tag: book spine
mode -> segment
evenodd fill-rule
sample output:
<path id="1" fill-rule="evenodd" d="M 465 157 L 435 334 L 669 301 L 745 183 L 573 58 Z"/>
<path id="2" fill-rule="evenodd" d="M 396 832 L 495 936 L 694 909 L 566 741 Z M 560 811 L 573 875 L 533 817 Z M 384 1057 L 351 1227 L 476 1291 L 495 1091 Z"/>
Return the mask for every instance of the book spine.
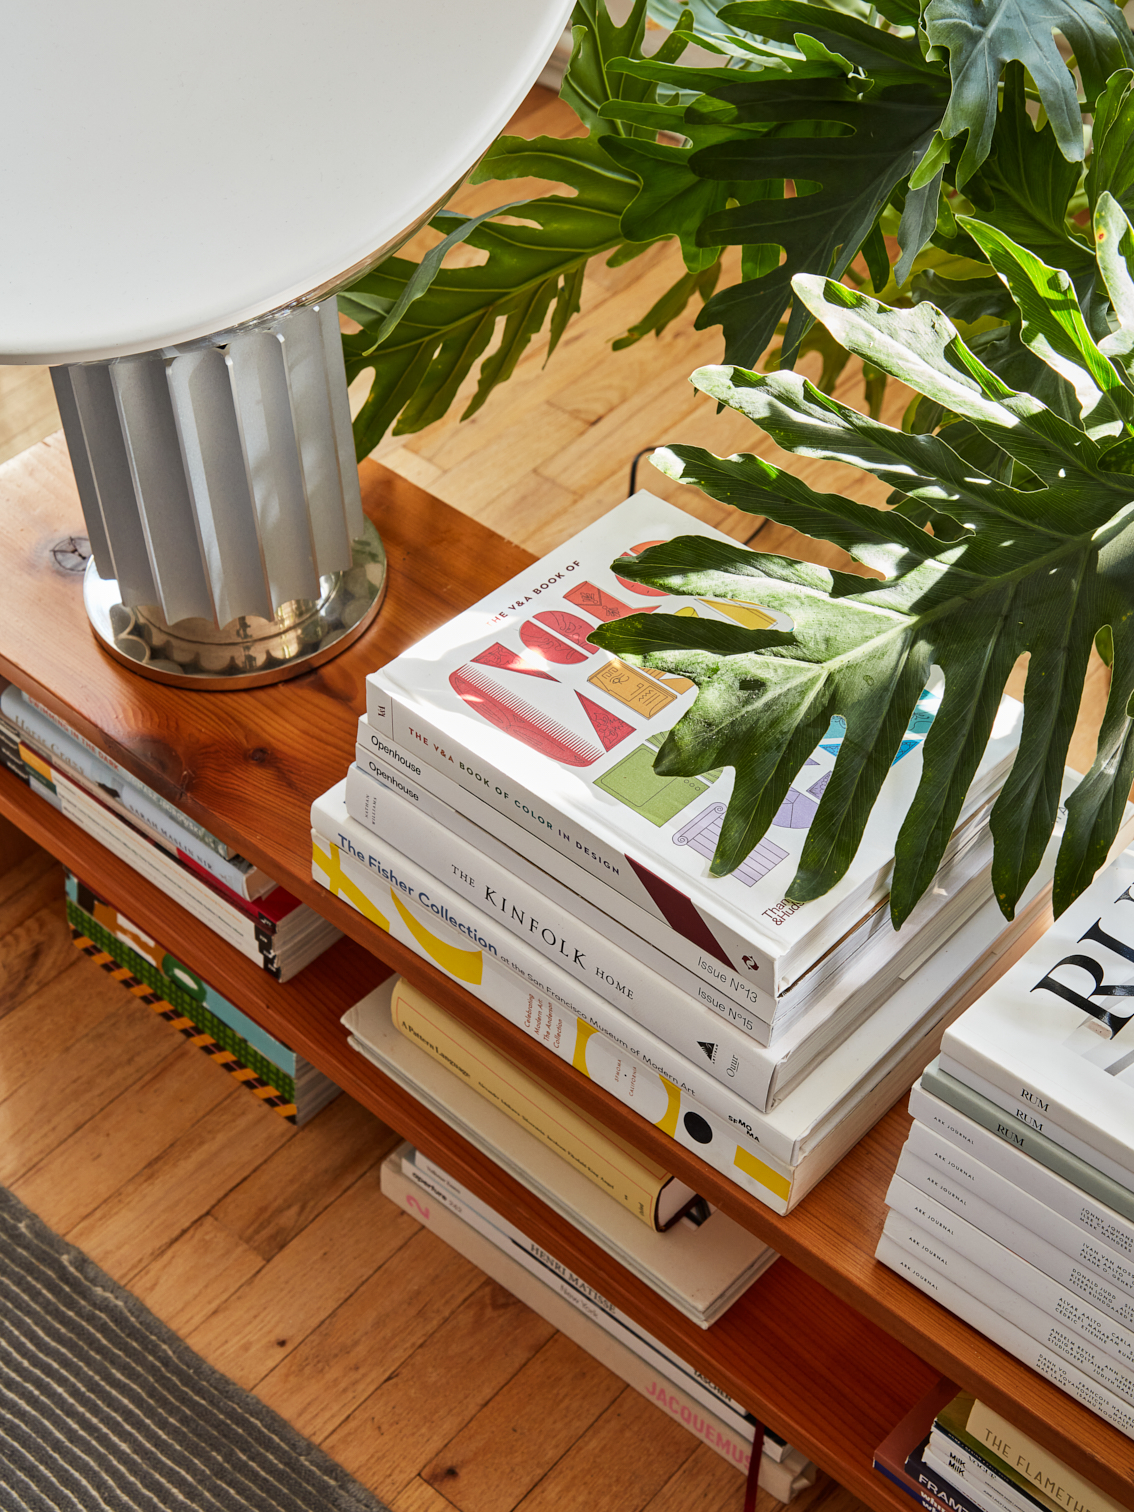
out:
<path id="1" fill-rule="evenodd" d="M 1089 1376 L 1043 1345 L 983 1299 L 965 1291 L 950 1279 L 924 1262 L 920 1255 L 907 1250 L 883 1230 L 875 1257 L 965 1321 L 1000 1347 L 1047 1379 L 1130 1438 L 1134 1439 L 1134 1412 L 1129 1405 Z"/>
<path id="2" fill-rule="evenodd" d="M 991 1453 L 982 1453 L 981 1447 L 968 1431 L 948 1415 L 934 1423 L 929 1446 L 941 1460 L 959 1464 L 958 1479 L 967 1479 L 969 1484 L 987 1486 L 991 1494 L 1011 1512 L 1060 1512 L 1060 1505 L 1011 1474 L 1003 1460 Z M 1081 1507 L 1075 1512 L 1086 1512 Z"/>
<path id="3" fill-rule="evenodd" d="M 404 1156 L 401 1167 L 406 1177 L 530 1272 L 548 1282 L 553 1276 L 563 1294 L 577 1306 L 584 1301 L 596 1310 L 591 1315 L 613 1334 L 617 1335 L 639 1357 L 663 1369 L 703 1406 L 717 1413 L 737 1431 L 753 1435 L 753 1421 L 732 1399 L 699 1376 L 680 1357 L 637 1324 L 580 1277 L 509 1224 L 502 1225 L 469 1204 Z"/>
<path id="4" fill-rule="evenodd" d="M 654 1163 L 637 1159 L 627 1145 L 477 1036 L 404 981 L 397 982 L 391 998 L 392 1023 L 398 1031 L 448 1069 L 455 1070 L 468 1085 L 563 1158 L 647 1226 L 656 1230 L 659 1196 L 672 1178 Z"/>
<path id="5" fill-rule="evenodd" d="M 1126 1323 L 1134 1327 L 1134 1266 L 1118 1252 L 1098 1242 L 1086 1225 L 1071 1220 L 969 1155 L 960 1152 L 923 1124 L 914 1124 L 899 1163 L 899 1173 L 928 1196 L 1021 1255 L 1034 1237 L 1036 1255 L 1052 1251 L 1040 1268 L 1061 1264 L 1090 1272 L 1081 1276 L 1079 1286 L 1093 1289 L 1097 1295 L 1088 1298 Z"/>
<path id="6" fill-rule="evenodd" d="M 1013 1077 L 1011 1068 L 1000 1066 L 982 1057 L 983 1070 L 978 1070 L 956 1061 L 943 1046 L 938 1066 L 941 1071 L 968 1086 L 999 1107 L 1015 1122 L 1046 1137 L 1134 1194 L 1134 1147 L 1108 1138 L 1105 1151 L 1091 1144 L 1084 1136 L 1092 1127 L 1065 1105 L 1046 1098 L 1041 1104 L 1033 1100 L 1033 1094 Z"/>
<path id="7" fill-rule="evenodd" d="M 979 1453 L 990 1453 L 996 1463 L 1004 1464 L 1005 1473 L 1023 1482 L 1034 1496 L 1043 1496 L 1063 1507 L 1075 1508 L 1075 1512 L 1122 1512 L 1119 1504 L 1053 1456 L 1042 1446 L 1007 1422 L 1001 1415 L 976 1399 L 967 1418 L 967 1432 L 980 1446 Z"/>
<path id="8" fill-rule="evenodd" d="M 950 1281 L 965 1294 L 976 1295 L 1041 1345 L 1097 1381 L 1122 1400 L 1134 1406 L 1134 1371 L 1130 1363 L 1134 1350 L 1134 1340 L 1124 1331 L 1000 1246 L 995 1273 L 964 1258 L 937 1236 L 891 1209 L 884 1224 L 884 1232 L 922 1264 Z"/>
<path id="9" fill-rule="evenodd" d="M 19 691 L 19 699 L 23 709 L 33 711 L 78 745 L 95 762 L 107 767 L 124 782 L 137 790 L 144 790 L 152 802 L 177 824 L 192 833 L 201 842 L 220 856 L 229 858 L 234 854 L 231 848 L 154 790 L 144 785 L 137 778 L 79 732 L 68 725 L 44 705 L 27 693 Z M 13 700 L 12 707 L 18 707 Z"/>
<path id="10" fill-rule="evenodd" d="M 155 846 L 137 834 L 57 770 L 54 775 L 62 813 L 109 850 L 172 898 L 248 958 L 259 962 L 262 954 L 253 924 L 235 910 L 227 909 L 213 891 Z"/>
<path id="11" fill-rule="evenodd" d="M 997 1268 L 999 1250 L 1003 1247 L 1044 1274 L 1056 1286 L 1063 1287 L 1125 1329 L 1134 1328 L 1134 1298 L 1105 1284 L 1100 1277 L 1034 1232 L 1005 1217 L 995 1206 L 969 1194 L 962 1217 L 955 1207 L 935 1198 L 935 1191 L 945 1199 L 944 1185 L 932 1171 L 906 1149 L 903 1153 L 885 1199 L 889 1206 L 937 1236 L 959 1253 L 984 1269 Z"/>
<path id="12" fill-rule="evenodd" d="M 748 1471 L 754 1434 L 752 1423 L 743 1417 L 735 1424 L 714 1402 L 710 1407 L 684 1388 L 688 1366 L 675 1367 L 664 1353 L 642 1358 L 621 1341 L 621 1330 L 611 1330 L 608 1314 L 593 1304 L 585 1293 L 573 1291 L 557 1272 L 527 1270 L 512 1254 L 478 1232 L 442 1201 L 433 1202 L 419 1184 L 403 1173 L 396 1151 L 379 1167 L 382 1194 L 430 1230 L 642 1394 L 652 1400 L 744 1473 Z M 778 1463 L 790 1447 L 766 1438 L 765 1460 Z M 760 1486 L 766 1490 L 766 1466 L 760 1465 Z"/>
<path id="13" fill-rule="evenodd" d="M 943 1076 L 934 1064 L 911 1089 L 910 1110 L 917 1120 L 953 1146 L 996 1172 L 1040 1201 L 1134 1264 L 1134 1195 L 1044 1137 L 1004 1118 L 998 1107 L 951 1077 Z"/>
<path id="14" fill-rule="evenodd" d="M 133 971 L 132 953 L 121 948 L 117 941 L 94 925 L 68 899 L 67 910 L 74 945 L 103 969 L 110 971 L 122 986 L 240 1083 L 252 1096 L 294 1125 L 313 1115 L 309 1108 L 301 1118 L 294 1081 L 263 1060 L 228 1027 L 193 1003 L 191 1016 L 184 1004 L 171 1000 Z"/>
<path id="15" fill-rule="evenodd" d="M 652 953 L 675 969 L 674 982 L 697 996 L 704 988 L 730 1006 L 731 1013 L 715 1007 L 746 1033 L 759 1038 L 769 1023 L 802 993 L 800 987 L 778 998 L 727 968 L 698 945 L 555 848 L 539 842 L 510 818 L 432 768 L 427 781 L 420 765 L 360 719 L 355 770 L 369 778 L 371 786 L 364 789 L 348 774 L 347 803 L 352 816 L 380 834 L 379 824 L 386 809 L 379 809 L 376 789 L 412 807 L 429 822 L 457 834 L 479 850 L 507 851 L 530 869 L 553 878 L 573 896 L 591 900 L 591 906 Z"/>
<path id="16" fill-rule="evenodd" d="M 313 844 L 313 876 L 393 936 L 466 987 L 471 993 L 721 1172 L 763 1199 L 787 1203 L 796 1156 L 794 1139 L 603 1000 L 421 872 L 402 856 L 382 873 L 364 867 L 316 832 Z"/>
<path id="17" fill-rule="evenodd" d="M 950 1477 L 941 1474 L 935 1466 L 931 1466 L 927 1460 L 928 1442 L 924 1441 L 910 1453 L 905 1463 L 906 1472 L 920 1486 L 929 1491 L 948 1512 L 986 1512 L 983 1508 L 969 1497 L 962 1488 L 954 1484 Z"/>
<path id="18" fill-rule="evenodd" d="M 975 1465 L 976 1456 L 943 1434 L 931 1437 L 924 1453 L 924 1461 L 928 1469 L 945 1481 L 951 1481 L 980 1512 L 1036 1512 L 1035 1506 L 1017 1502 L 1009 1495 L 1003 1482 L 991 1472 L 982 1475 Z"/>
<path id="19" fill-rule="evenodd" d="M 691 980 L 683 990 L 626 952 L 614 921 L 605 920 L 609 937 L 563 907 L 563 897 L 539 889 L 531 877 L 523 881 L 455 835 L 428 822 L 413 824 L 417 816 L 409 805 L 395 798 L 372 812 L 373 826 L 365 826 L 351 817 L 342 821 L 342 835 L 349 839 L 356 854 L 386 858 L 385 843 L 408 856 L 479 911 L 499 923 L 687 1058 L 705 1062 L 707 1074 L 762 1111 L 768 1111 L 781 1058 L 750 1040 L 690 992 Z M 360 784 L 375 785 L 356 767 L 346 778 L 347 809 Z M 543 875 L 544 888 L 552 880 Z"/>
<path id="20" fill-rule="evenodd" d="M 949 1505 L 931 1492 L 927 1485 L 923 1485 L 902 1473 L 883 1463 L 875 1455 L 872 1467 L 896 1486 L 927 1512 L 956 1512 Z"/>
<path id="21" fill-rule="evenodd" d="M 464 745 L 431 729 L 421 727 L 421 718 L 377 672 L 367 677 L 367 723 L 390 741 L 419 758 L 423 767 L 439 771 L 535 836 L 572 859 L 662 921 L 667 922 L 629 858 L 621 849 L 546 799 L 504 773 L 488 766 Z M 742 953 L 751 957 L 758 979 L 777 997 L 790 984 L 776 954 L 759 936 L 742 941 Z M 712 934 L 723 945 L 723 921 L 714 921 Z M 740 957 L 726 947 L 734 970 Z M 657 860 L 640 863 L 653 873 Z M 683 906 L 693 908 L 693 902 L 682 894 Z M 682 892 L 678 884 L 668 884 L 675 893 Z"/>

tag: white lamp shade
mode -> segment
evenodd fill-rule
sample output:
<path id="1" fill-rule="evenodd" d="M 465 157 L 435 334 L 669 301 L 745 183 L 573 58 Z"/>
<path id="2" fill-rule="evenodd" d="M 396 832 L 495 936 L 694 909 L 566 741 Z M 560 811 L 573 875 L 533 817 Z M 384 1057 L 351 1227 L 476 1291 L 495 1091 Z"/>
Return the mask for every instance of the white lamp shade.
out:
<path id="1" fill-rule="evenodd" d="M 0 245 L 0 362 L 66 363 L 107 359 L 191 341 L 255 318 L 326 287 L 374 257 L 453 186 L 499 133 L 552 52 L 571 10 L 568 0 L 180 0 L 59 0 L 47 5 L 5 5 L 0 85 L 6 233 Z"/>

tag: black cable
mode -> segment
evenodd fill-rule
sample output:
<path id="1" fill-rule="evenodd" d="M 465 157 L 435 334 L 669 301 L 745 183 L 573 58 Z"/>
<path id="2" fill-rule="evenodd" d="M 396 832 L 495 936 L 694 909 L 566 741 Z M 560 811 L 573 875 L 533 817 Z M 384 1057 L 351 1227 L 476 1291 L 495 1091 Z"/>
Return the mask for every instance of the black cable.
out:
<path id="1" fill-rule="evenodd" d="M 635 494 L 637 485 L 636 483 L 638 466 L 641 459 L 654 451 L 656 447 L 652 445 L 644 448 L 635 455 L 631 465 L 629 479 L 628 496 Z"/>

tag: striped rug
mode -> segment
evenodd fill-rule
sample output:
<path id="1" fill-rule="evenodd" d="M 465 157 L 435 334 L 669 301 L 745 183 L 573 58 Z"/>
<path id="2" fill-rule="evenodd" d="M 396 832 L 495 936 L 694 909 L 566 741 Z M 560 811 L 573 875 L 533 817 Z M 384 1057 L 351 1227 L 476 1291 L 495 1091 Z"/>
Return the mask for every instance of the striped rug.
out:
<path id="1" fill-rule="evenodd" d="M 138 1301 L 0 1187 L 0 1508 L 5 1512 L 258 1512 L 386 1512 L 387 1508 L 263 1404 L 201 1360 Z"/>

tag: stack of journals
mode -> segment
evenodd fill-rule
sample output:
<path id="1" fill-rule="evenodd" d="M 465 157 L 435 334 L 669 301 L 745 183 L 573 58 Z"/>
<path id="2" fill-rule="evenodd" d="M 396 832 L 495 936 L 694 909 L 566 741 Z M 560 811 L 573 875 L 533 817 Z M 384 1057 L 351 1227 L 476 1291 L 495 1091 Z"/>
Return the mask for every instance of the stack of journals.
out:
<path id="1" fill-rule="evenodd" d="M 751 1415 L 582 1280 L 436 1164 L 406 1143 L 387 1156 L 381 1168 L 381 1187 L 386 1196 L 560 1330 L 643 1395 L 662 1408 L 745 1473 L 749 1470 L 755 1427 Z M 759 1487 L 785 1503 L 815 1481 L 816 1467 L 799 1452 L 766 1429 L 758 1479 Z"/>
<path id="2" fill-rule="evenodd" d="M 289 980 L 338 939 L 340 932 L 253 865 L 89 743 L 51 712 L 12 685 L 4 685 L 0 698 L 0 760 L 67 817 L 245 955 L 283 982 Z"/>
<path id="3" fill-rule="evenodd" d="M 686 778 L 659 778 L 652 765 L 657 748 L 696 695 L 688 680 L 636 670 L 587 642 L 597 623 L 659 609 L 752 627 L 786 623 L 758 605 L 661 595 L 624 580 L 609 568 L 613 559 L 678 534 L 720 535 L 649 494 L 642 492 L 369 678 L 353 770 L 312 806 L 313 874 L 319 881 L 761 1201 L 785 1213 L 885 1111 L 932 1054 L 940 1028 L 964 992 L 1044 903 L 1039 879 L 1007 931 L 990 895 L 988 811 L 1017 748 L 1020 706 L 1006 699 L 934 883 L 899 935 L 890 924 L 886 902 L 898 824 L 921 774 L 921 746 L 939 700 L 936 686 L 923 693 L 851 868 L 821 901 L 799 906 L 783 898 L 845 733 L 833 720 L 763 840 L 732 876 L 709 879 L 708 868 L 733 780 L 731 768 Z"/>
<path id="4" fill-rule="evenodd" d="M 1117 856 L 1043 937 L 945 1033 L 940 1055 L 913 1089 L 910 1105 L 915 1121 L 887 1195 L 889 1211 L 877 1252 L 880 1259 L 1129 1436 L 1134 1437 L 1134 1050 L 1130 1025 L 1134 988 L 1134 847 Z"/>
<path id="5" fill-rule="evenodd" d="M 993 1410 L 943 1378 L 875 1450 L 873 1465 L 929 1512 L 1084 1512 L 1121 1512 L 1118 1504 Z"/>
<path id="6" fill-rule="evenodd" d="M 315 1067 L 266 1032 L 158 942 L 75 877 L 66 874 L 66 908 L 74 945 L 113 975 L 126 988 L 229 1073 L 259 1101 L 293 1124 L 304 1124 L 338 1095 L 340 1089 Z"/>

